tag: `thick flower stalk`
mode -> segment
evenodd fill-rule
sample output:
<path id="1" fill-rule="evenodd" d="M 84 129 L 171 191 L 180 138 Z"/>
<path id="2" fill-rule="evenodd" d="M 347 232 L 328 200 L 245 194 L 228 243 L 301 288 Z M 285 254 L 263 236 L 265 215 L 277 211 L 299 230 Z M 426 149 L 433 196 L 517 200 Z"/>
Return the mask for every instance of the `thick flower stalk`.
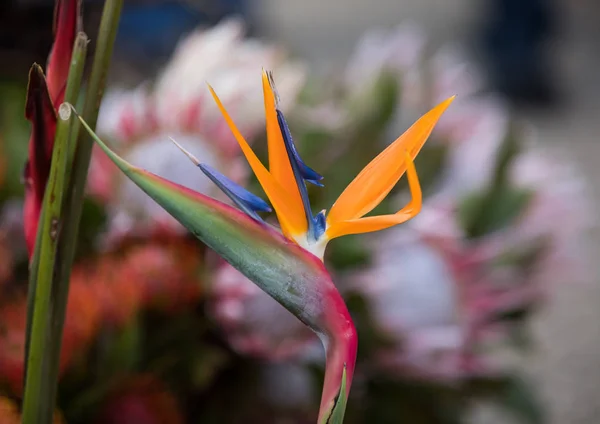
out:
<path id="1" fill-rule="evenodd" d="M 264 71 L 262 76 L 269 157 L 269 170 L 260 162 L 238 129 L 214 91 L 209 88 L 228 125 L 271 203 L 279 221 L 281 232 L 266 223 L 258 213 L 271 211 L 266 202 L 236 184 L 211 167 L 204 164 L 175 142 L 180 149 L 225 193 L 240 210 L 165 180 L 130 164 L 118 156 L 94 135 L 96 141 L 108 156 L 126 175 L 202 241 L 296 316 L 319 336 L 326 349 L 326 370 L 318 423 L 341 423 L 354 372 L 357 344 L 356 330 L 343 300 L 323 264 L 324 249 L 328 241 L 339 236 L 376 231 L 402 223 L 415 216 L 421 208 L 421 192 L 413 160 L 425 142 L 438 119 L 451 102 L 452 98 L 441 103 L 426 114 L 371 162 L 347 187 L 326 215 L 324 211 L 314 215 L 309 203 L 306 182 L 319 186 L 324 178 L 305 164 L 297 152 L 284 116 L 279 107 L 279 100 L 271 75 Z M 406 171 L 413 200 L 395 214 L 364 217 L 384 199 Z M 93 134 L 83 120 L 83 125 Z"/>
<path id="2" fill-rule="evenodd" d="M 55 35 L 54 42 L 48 61 L 45 77 L 41 67 L 35 64 L 30 69 L 25 116 L 32 124 L 32 131 L 29 143 L 29 155 L 24 174 L 25 186 L 24 222 L 27 246 L 30 258 L 33 253 L 45 189 L 49 175 L 56 128 L 56 111 L 63 101 L 75 37 L 80 28 L 80 0 L 60 0 L 56 2 L 54 27 Z"/>

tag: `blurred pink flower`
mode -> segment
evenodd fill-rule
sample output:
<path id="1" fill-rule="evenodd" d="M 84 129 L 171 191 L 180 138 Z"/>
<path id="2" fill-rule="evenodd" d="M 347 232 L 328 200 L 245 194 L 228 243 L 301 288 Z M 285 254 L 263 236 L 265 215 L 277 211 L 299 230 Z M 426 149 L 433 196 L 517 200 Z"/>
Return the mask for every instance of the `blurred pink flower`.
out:
<path id="1" fill-rule="evenodd" d="M 0 324 L 1 328 L 0 335 L 0 380 L 4 386 L 8 388 L 12 395 L 21 396 L 23 392 L 24 361 L 25 351 L 26 304 L 25 298 L 20 298 L 4 304 L 0 309 Z"/>
<path id="2" fill-rule="evenodd" d="M 426 202 L 420 215 L 411 221 L 412 228 L 428 239 L 448 237 L 470 249 L 475 246 L 492 258 L 514 251 L 526 250 L 542 243 L 544 247 L 533 263 L 535 274 L 527 275 L 528 279 L 536 278 L 546 283 L 550 281 L 581 281 L 588 276 L 589 268 L 585 257 L 587 233 L 594 225 L 592 197 L 584 178 L 575 168 L 567 156 L 540 146 L 531 146 L 520 143 L 523 150 L 508 166 L 507 184 L 517 189 L 523 189 L 531 192 L 531 199 L 522 212 L 507 226 L 477 240 L 469 243 L 459 221 L 458 208 L 464 197 L 489 186 L 500 147 L 507 136 L 508 119 L 492 113 L 486 124 L 482 125 L 481 137 L 471 137 L 451 146 L 449 153 L 450 157 L 438 191 Z"/>
<path id="3" fill-rule="evenodd" d="M 247 169 L 240 158 L 238 146 L 214 103 L 206 86 L 206 80 L 219 92 L 221 99 L 238 118 L 237 125 L 248 141 L 253 141 L 264 129 L 264 116 L 253 100 L 262 94 L 261 81 L 246 77 L 264 68 L 274 70 L 278 76 L 278 89 L 284 101 L 281 106 L 286 110 L 291 107 L 304 82 L 305 70 L 301 64 L 290 62 L 285 51 L 276 46 L 245 38 L 243 24 L 239 20 L 229 19 L 211 29 L 194 32 L 181 42 L 170 61 L 152 86 L 144 84 L 133 90 L 114 89 L 105 95 L 98 122 L 98 132 L 116 145 L 125 158 L 160 176 L 203 193 L 219 197 L 221 193 L 212 182 L 198 173 L 197 178 L 190 178 L 190 169 L 181 166 L 181 154 L 167 139 L 173 137 L 204 163 L 224 171 L 229 178 L 241 184 L 247 176 Z M 157 224 L 182 229 L 168 214 L 119 172 L 106 157 L 96 151 L 90 168 L 89 189 L 93 195 L 107 203 L 110 214 L 110 233 L 117 236 L 134 232 L 139 233 Z"/>
<path id="4" fill-rule="evenodd" d="M 209 313 L 223 330 L 232 347 L 240 353 L 257 357 L 275 360 L 281 360 L 304 355 L 318 341 L 313 332 L 282 306 L 234 268 L 227 264 L 224 264 L 214 273 L 209 295 Z"/>
<path id="5" fill-rule="evenodd" d="M 513 187 L 530 190 L 532 196 L 522 213 L 503 228 L 475 239 L 468 239 L 459 219 L 458 206 L 465 196 L 488 186 L 499 149 L 506 136 L 507 117 L 491 112 L 482 124 L 480 135 L 488 137 L 470 137 L 450 145 L 450 160 L 438 192 L 425 202 L 422 212 L 406 227 L 392 230 L 378 236 L 373 243 L 374 265 L 359 277 L 361 290 L 366 293 L 379 327 L 398 344 L 394 347 L 381 353 L 379 365 L 396 370 L 404 375 L 453 381 L 471 375 L 490 375 L 504 370 L 504 364 L 497 361 L 492 348 L 507 347 L 512 329 L 525 324 L 508 318 L 532 310 L 550 295 L 552 284 L 579 281 L 588 277 L 589 265 L 585 260 L 585 235 L 594 224 L 588 189 L 583 179 L 567 161 L 554 159 L 550 151 L 523 145 L 525 151 L 515 157 L 508 169 L 508 184 Z"/>
<path id="6" fill-rule="evenodd" d="M 0 307 L 0 383 L 9 389 L 12 394 L 19 397 L 23 394 L 24 380 L 25 339 L 27 308 L 27 300 L 25 296 L 19 296 L 12 299 L 4 299 L 4 303 Z M 60 361 L 60 370 L 61 376 L 66 370 L 80 347 L 70 343 L 76 339 L 70 337 L 70 328 L 69 323 L 74 317 L 67 316 Z"/>
<path id="7" fill-rule="evenodd" d="M 202 293 L 201 287 L 202 283 L 201 276 L 203 261 L 202 249 L 195 241 L 188 238 L 174 235 L 167 232 L 153 234 L 150 238 L 146 237 L 139 240 L 133 239 L 123 242 L 116 252 L 114 260 L 118 262 L 123 272 L 122 281 L 136 282 L 140 285 L 142 296 L 142 303 L 144 308 L 167 313 L 173 313 L 196 305 Z"/>
<path id="8" fill-rule="evenodd" d="M 379 331 L 393 342 L 392 346 L 379 350 L 375 366 L 404 376 L 453 383 L 459 382 L 465 378 L 477 376 L 492 376 L 502 372 L 503 368 L 493 355 L 486 353 L 484 347 L 506 345 L 506 338 L 511 324 L 503 321 L 502 314 L 533 306 L 539 299 L 537 289 L 515 286 L 497 287 L 485 270 L 486 263 L 477 257 L 477 253 L 458 249 L 455 239 L 435 244 L 413 232 L 399 229 L 387 232 L 385 239 L 378 239 L 379 250 L 372 267 L 357 278 L 360 289 L 366 296 Z"/>

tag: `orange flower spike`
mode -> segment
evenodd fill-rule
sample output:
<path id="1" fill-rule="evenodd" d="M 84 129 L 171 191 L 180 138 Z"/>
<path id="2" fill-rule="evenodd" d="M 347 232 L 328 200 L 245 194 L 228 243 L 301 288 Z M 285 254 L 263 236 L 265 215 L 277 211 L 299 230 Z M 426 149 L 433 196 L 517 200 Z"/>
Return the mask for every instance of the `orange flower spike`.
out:
<path id="1" fill-rule="evenodd" d="M 307 230 L 307 221 L 302 206 L 294 204 L 294 198 L 274 177 L 265 167 L 245 140 L 220 100 L 210 85 L 208 87 L 216 103 L 229 127 L 242 150 L 249 164 L 270 201 L 276 213 L 283 232 L 288 238 L 292 238 L 291 235 L 304 234 Z M 291 168 L 286 154 L 285 161 L 287 162 L 287 166 Z M 274 124 L 277 125 L 276 119 Z"/>
<path id="2" fill-rule="evenodd" d="M 268 73 L 263 70 L 262 77 L 266 123 L 266 127 L 268 146 L 269 170 L 274 179 L 283 187 L 289 188 L 290 196 L 298 209 L 302 209 L 302 201 L 300 196 L 284 142 L 282 133 L 277 119 L 276 106 L 278 99 L 277 94 L 273 89 L 272 79 Z"/>
<path id="3" fill-rule="evenodd" d="M 378 205 L 387 195 L 405 172 L 409 162 L 397 160 L 403 152 L 408 152 L 412 160 L 417 156 L 442 114 L 454 99 L 454 95 L 438 105 L 424 115 L 403 134 L 367 165 L 347 187 L 332 207 L 326 221 L 330 226 L 342 222 L 360 218 Z"/>

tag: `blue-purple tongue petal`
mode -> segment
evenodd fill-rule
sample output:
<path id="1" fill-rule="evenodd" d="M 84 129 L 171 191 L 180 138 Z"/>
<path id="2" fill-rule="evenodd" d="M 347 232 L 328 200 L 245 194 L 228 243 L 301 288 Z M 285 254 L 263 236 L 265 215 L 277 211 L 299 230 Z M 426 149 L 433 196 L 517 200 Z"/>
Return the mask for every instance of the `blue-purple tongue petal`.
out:
<path id="1" fill-rule="evenodd" d="M 198 166 L 206 176 L 210 179 L 244 212 L 251 217 L 259 221 L 264 221 L 256 212 L 271 212 L 271 209 L 265 201 L 234 182 L 215 169 L 208 165 L 200 163 Z"/>
<path id="2" fill-rule="evenodd" d="M 323 179 L 321 175 L 307 166 L 300 157 L 295 147 L 289 128 L 281 110 L 277 108 L 276 110 L 278 122 L 290 163 L 302 200 L 308 224 L 308 233 L 312 240 L 316 241 L 322 233 L 320 229 L 321 223 L 320 218 L 313 216 L 305 182 L 309 182 L 318 186 L 323 186 L 319 181 Z"/>
<path id="3" fill-rule="evenodd" d="M 321 211 L 313 218 L 314 222 L 314 235 L 316 240 L 320 238 L 321 235 L 325 232 L 326 228 L 326 220 L 325 211 Z"/>
<path id="4" fill-rule="evenodd" d="M 324 186 L 320 182 L 324 177 L 306 165 L 301 158 L 297 151 L 290 131 L 284 116 L 280 109 L 276 109 L 279 126 L 282 133 L 284 142 L 291 153 L 292 159 L 296 164 L 303 180 L 318 186 Z"/>

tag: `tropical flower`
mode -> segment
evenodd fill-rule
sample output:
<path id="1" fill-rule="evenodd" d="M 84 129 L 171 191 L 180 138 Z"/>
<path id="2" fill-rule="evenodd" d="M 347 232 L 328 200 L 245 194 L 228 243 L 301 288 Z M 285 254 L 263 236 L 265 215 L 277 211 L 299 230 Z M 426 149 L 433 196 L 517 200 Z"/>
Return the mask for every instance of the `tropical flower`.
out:
<path id="1" fill-rule="evenodd" d="M 272 77 L 264 71 L 262 76 L 269 152 L 269 170 L 260 162 L 236 126 L 213 89 L 209 88 L 228 125 L 275 210 L 281 229 L 282 235 L 265 223 L 258 213 L 271 210 L 266 202 L 241 187 L 210 166 L 202 163 L 177 143 L 178 147 L 238 206 L 244 214 L 226 205 L 184 188 L 133 166 L 116 155 L 82 122 L 108 156 L 124 173 L 211 248 L 278 301 L 319 335 L 327 350 L 327 362 L 319 422 L 327 422 L 331 416 L 343 417 L 345 402 L 351 385 L 356 355 L 356 338 L 355 329 L 346 307 L 322 264 L 325 246 L 330 239 L 344 235 L 376 231 L 402 223 L 415 216 L 421 208 L 421 193 L 413 161 L 441 115 L 453 99 L 445 100 L 426 114 L 378 156 L 351 182 L 326 215 L 324 210 L 314 216 L 309 203 L 306 182 L 321 185 L 322 176 L 304 164 L 296 150 L 278 100 Z M 413 200 L 395 214 L 363 217 L 381 202 L 406 171 Z"/>
<path id="2" fill-rule="evenodd" d="M 269 152 L 270 171 L 265 168 L 248 145 L 213 89 L 209 88 L 249 163 L 275 210 L 283 233 L 287 237 L 322 260 L 327 241 L 344 235 L 371 232 L 387 228 L 402 223 L 415 216 L 421 208 L 421 195 L 415 168 L 411 161 L 419 152 L 440 116 L 453 99 L 446 100 L 427 113 L 366 167 L 348 186 L 336 201 L 327 215 L 322 211 L 315 215 L 311 211 L 305 182 L 319 186 L 323 177 L 304 164 L 297 152 L 283 114 L 278 105 L 278 95 L 274 90 L 273 81 L 267 73 L 263 73 L 263 83 Z M 262 221 L 257 212 L 271 210 L 265 202 L 237 186 L 213 169 L 205 165 L 176 143 L 179 148 L 243 210 L 253 217 Z M 400 178 L 407 171 L 413 199 L 410 203 L 395 214 L 371 217 L 363 217 L 381 202 Z"/>
<path id="3" fill-rule="evenodd" d="M 30 70 L 25 116 L 32 124 L 32 131 L 29 143 L 29 155 L 24 174 L 25 186 L 25 199 L 24 210 L 25 234 L 30 258 L 33 253 L 40 214 L 47 180 L 49 176 L 56 125 L 56 110 L 63 101 L 73 46 L 80 22 L 79 10 L 80 6 L 80 0 L 60 0 L 56 2 L 55 21 L 55 39 L 48 61 L 46 78 L 41 67 L 35 63 Z"/>
<path id="4" fill-rule="evenodd" d="M 150 171 L 202 193 L 217 196 L 218 192 L 209 181 L 201 178 L 190 179 L 186 170 L 179 165 L 179 158 L 164 141 L 169 135 L 186 144 L 193 153 L 202 158 L 210 166 L 222 169 L 229 178 L 242 184 L 247 176 L 238 148 L 225 125 L 219 121 L 205 91 L 205 80 L 213 81 L 216 88 L 225 93 L 226 99 L 235 103 L 237 112 L 244 118 L 241 128 L 251 141 L 263 127 L 261 111 L 251 102 L 261 91 L 260 85 L 243 77 L 250 72 L 259 72 L 262 66 L 276 69 L 281 77 L 281 87 L 289 102 L 283 106 L 285 111 L 291 106 L 304 82 L 305 72 L 301 64 L 289 61 L 285 51 L 276 46 L 266 44 L 253 39 L 244 39 L 244 28 L 241 20 L 229 19 L 210 29 L 196 31 L 181 41 L 173 56 L 152 87 L 145 83 L 133 90 L 115 89 L 108 92 L 103 101 L 98 122 L 98 132 L 111 140 L 129 160 L 143 165 Z M 90 168 L 89 189 L 95 197 L 107 203 L 111 217 L 109 230 L 116 236 L 133 231 L 138 235 L 158 223 L 173 226 L 176 222 L 129 181 L 123 181 L 121 175 L 105 156 L 96 151 Z"/>

